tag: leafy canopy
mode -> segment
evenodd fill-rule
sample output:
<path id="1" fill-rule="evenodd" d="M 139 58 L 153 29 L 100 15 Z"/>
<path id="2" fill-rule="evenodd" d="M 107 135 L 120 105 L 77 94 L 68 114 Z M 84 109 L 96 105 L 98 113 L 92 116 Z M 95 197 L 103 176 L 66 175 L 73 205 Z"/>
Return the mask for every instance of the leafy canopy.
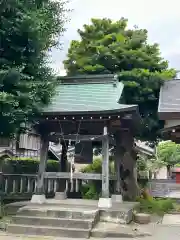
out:
<path id="1" fill-rule="evenodd" d="M 147 172 L 151 171 L 152 173 L 156 173 L 159 169 L 166 165 L 162 160 L 163 159 L 158 158 L 156 154 L 151 156 L 148 156 L 144 154 L 138 154 L 137 161 L 137 171 L 139 172 L 143 171 Z"/>
<path id="2" fill-rule="evenodd" d="M 142 128 L 137 137 L 138 137 L 144 140 L 155 141 L 159 135 L 159 130 L 162 126 L 158 120 L 157 113 L 159 90 L 163 81 L 168 80 L 174 77 L 176 73 L 174 69 L 168 69 L 168 62 L 164 60 L 161 56 L 158 43 L 150 44 L 148 42 L 148 33 L 146 29 L 140 29 L 136 27 L 132 29 L 127 29 L 128 19 L 122 18 L 118 21 L 114 22 L 110 19 L 92 19 L 90 25 L 84 25 L 83 29 L 78 31 L 81 40 L 73 40 L 68 51 L 67 59 L 64 62 L 68 75 L 89 74 L 118 74 L 120 81 L 123 81 L 125 87 L 122 101 L 127 104 L 138 104 L 140 113 L 142 117 Z"/>
<path id="3" fill-rule="evenodd" d="M 164 165 L 169 166 L 174 166 L 176 164 L 180 163 L 180 144 L 176 144 L 175 142 L 169 141 L 163 141 L 158 144 L 156 152 L 157 154 L 157 158 L 164 162 Z"/>
<path id="4" fill-rule="evenodd" d="M 0 124 L 0 133 L 4 135 L 8 135 L 16 132 L 22 122 L 30 121 L 33 116 L 41 110 L 44 105 L 48 103 L 53 92 L 55 80 L 52 74 L 52 70 L 48 67 L 48 54 L 47 54 L 51 47 L 58 45 L 58 38 L 64 31 L 65 16 L 66 10 L 63 0 L 58 1 L 44 0 L 1 0 L 0 3 Z"/>

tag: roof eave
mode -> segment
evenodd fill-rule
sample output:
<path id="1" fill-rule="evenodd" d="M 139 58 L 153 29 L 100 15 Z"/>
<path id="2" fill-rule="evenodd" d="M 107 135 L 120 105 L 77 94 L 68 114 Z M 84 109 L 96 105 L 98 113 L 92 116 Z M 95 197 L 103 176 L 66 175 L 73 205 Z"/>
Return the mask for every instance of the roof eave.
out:
<path id="1" fill-rule="evenodd" d="M 135 106 L 132 106 L 124 108 L 108 110 L 88 111 L 71 111 L 57 112 L 53 111 L 43 112 L 42 115 L 50 115 L 54 116 L 55 115 L 62 116 L 66 115 L 66 116 L 70 115 L 68 116 L 76 115 L 74 116 L 79 115 L 92 115 L 113 114 L 113 115 L 117 113 L 118 115 L 118 113 L 127 112 L 133 112 L 137 110 L 138 106 L 137 105 L 133 105 Z"/>
<path id="2" fill-rule="evenodd" d="M 159 120 L 167 120 L 180 119 L 180 112 L 166 112 L 168 111 L 164 112 L 166 111 L 162 112 L 164 111 L 159 111 L 158 114 Z"/>
<path id="3" fill-rule="evenodd" d="M 57 77 L 57 80 L 62 84 L 79 84 L 96 83 L 106 83 L 115 82 L 119 81 L 116 75 L 112 74 L 96 75 L 81 75 L 83 74 L 70 77 L 72 76 L 63 76 Z"/>

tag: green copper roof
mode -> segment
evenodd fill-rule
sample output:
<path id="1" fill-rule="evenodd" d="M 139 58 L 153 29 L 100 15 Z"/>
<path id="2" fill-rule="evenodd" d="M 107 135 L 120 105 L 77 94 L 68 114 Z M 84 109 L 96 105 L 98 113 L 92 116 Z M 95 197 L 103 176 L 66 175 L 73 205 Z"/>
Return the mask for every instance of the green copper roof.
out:
<path id="1" fill-rule="evenodd" d="M 134 105 L 129 105 L 119 104 L 123 89 L 123 84 L 111 75 L 99 76 L 95 76 L 84 76 L 72 78 L 65 77 L 60 79 L 60 83 L 56 90 L 54 97 L 52 99 L 51 104 L 44 109 L 44 112 L 49 113 L 84 113 L 93 112 L 116 111 L 121 111 L 131 109 L 137 107 Z"/>

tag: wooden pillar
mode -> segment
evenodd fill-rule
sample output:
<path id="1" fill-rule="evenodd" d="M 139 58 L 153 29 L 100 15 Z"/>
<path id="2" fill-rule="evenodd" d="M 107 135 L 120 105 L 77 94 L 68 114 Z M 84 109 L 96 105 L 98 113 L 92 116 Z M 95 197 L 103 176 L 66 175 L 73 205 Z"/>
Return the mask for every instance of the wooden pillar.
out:
<path id="1" fill-rule="evenodd" d="M 67 159 L 67 155 L 68 151 L 69 141 L 62 141 L 61 143 L 62 147 L 61 158 L 59 166 L 60 165 L 59 171 L 62 172 L 67 172 L 67 163 L 68 163 Z M 57 200 L 61 200 L 66 198 L 67 193 L 65 192 L 66 188 L 66 179 L 58 179 L 57 182 L 57 187 L 55 195 L 55 199 Z"/>
<path id="2" fill-rule="evenodd" d="M 116 178 L 115 190 L 115 194 L 121 194 L 121 183 L 120 168 L 122 157 L 122 153 L 121 149 L 122 151 L 120 144 L 120 136 L 116 135 L 115 138 L 116 143 L 115 152 L 114 167 Z"/>
<path id="3" fill-rule="evenodd" d="M 121 164 L 124 152 L 124 150 L 121 145 L 121 132 L 119 131 L 117 131 L 114 136 L 115 142 L 115 154 L 114 163 L 114 167 L 116 178 L 115 184 L 114 187 L 114 194 L 112 194 L 112 200 L 113 202 L 117 202 L 121 203 L 122 201 L 122 196 L 121 179 L 121 173 L 120 168 L 121 170 Z"/>
<path id="4" fill-rule="evenodd" d="M 1 173 L 0 171 L 0 216 L 2 216 L 3 212 L 1 211 L 3 211 L 2 207 L 3 199 L 3 173 L 0 169 Z"/>
<path id="5" fill-rule="evenodd" d="M 61 143 L 62 147 L 61 159 L 60 164 L 60 171 L 62 172 L 66 172 L 67 170 L 67 154 L 69 143 L 69 141 L 64 141 Z"/>
<path id="6" fill-rule="evenodd" d="M 103 132 L 104 137 L 102 141 L 102 198 L 109 198 L 109 140 L 108 136 L 107 127 L 104 127 L 104 134 Z"/>
<path id="7" fill-rule="evenodd" d="M 0 173 L 0 204 L 1 202 L 1 201 L 3 193 L 3 173 L 1 168 Z"/>
<path id="8" fill-rule="evenodd" d="M 99 200 L 98 205 L 98 207 L 103 209 L 106 208 L 111 208 L 112 206 L 112 201 L 110 197 L 109 196 L 109 144 L 108 129 L 106 125 L 104 128 L 102 144 L 102 196 Z"/>
<path id="9" fill-rule="evenodd" d="M 47 160 L 48 154 L 49 140 L 45 139 L 47 138 L 42 137 L 41 140 L 40 158 L 39 169 L 38 171 L 37 182 L 36 194 L 40 195 L 43 194 L 44 194 L 44 174 L 46 170 Z"/>
<path id="10" fill-rule="evenodd" d="M 47 160 L 48 153 L 49 141 L 46 137 L 42 136 L 41 139 L 40 159 L 38 174 L 37 179 L 36 191 L 35 195 L 32 196 L 31 202 L 34 203 L 40 203 L 40 204 L 45 202 L 45 197 L 44 180 L 44 174 L 46 170 Z"/>

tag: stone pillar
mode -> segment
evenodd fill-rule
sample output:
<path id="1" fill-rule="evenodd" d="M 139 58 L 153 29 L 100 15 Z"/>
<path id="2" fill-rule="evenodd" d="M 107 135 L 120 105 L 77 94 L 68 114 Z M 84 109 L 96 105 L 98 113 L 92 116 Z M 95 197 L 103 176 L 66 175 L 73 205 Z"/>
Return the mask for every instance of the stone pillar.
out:
<path id="1" fill-rule="evenodd" d="M 45 198 L 44 181 L 44 174 L 46 170 L 47 161 L 48 153 L 49 141 L 46 137 L 42 136 L 41 139 L 40 159 L 38 174 L 37 179 L 37 184 L 36 191 L 35 195 L 32 196 L 31 202 L 34 203 L 40 203 L 40 204 L 45 202 L 46 198 Z"/>
<path id="2" fill-rule="evenodd" d="M 98 206 L 100 207 L 98 208 L 109 208 L 112 206 L 111 199 L 109 196 L 109 143 L 108 130 L 106 126 L 104 128 L 102 144 L 102 196 L 99 200 Z"/>

